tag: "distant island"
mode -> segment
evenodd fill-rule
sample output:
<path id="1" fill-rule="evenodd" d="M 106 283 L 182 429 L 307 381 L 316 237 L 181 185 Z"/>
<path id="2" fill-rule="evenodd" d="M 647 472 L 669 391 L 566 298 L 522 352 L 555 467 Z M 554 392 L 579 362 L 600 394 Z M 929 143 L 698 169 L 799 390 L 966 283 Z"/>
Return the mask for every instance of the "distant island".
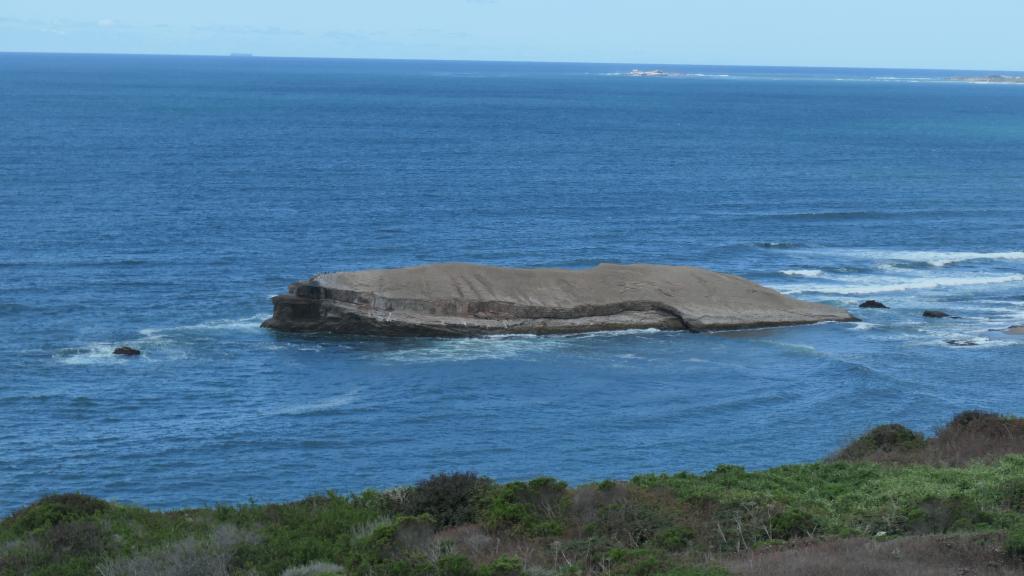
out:
<path id="1" fill-rule="evenodd" d="M 645 78 L 656 77 L 679 77 L 686 75 L 682 73 L 668 72 L 658 69 L 645 70 L 641 69 L 632 69 L 631 71 L 622 75 L 633 77 L 641 77 Z"/>
<path id="2" fill-rule="evenodd" d="M 817 303 L 800 301 L 739 277 L 694 267 L 641 264 L 602 264 L 590 269 L 508 268 L 459 263 L 448 263 L 398 269 L 353 271 L 318 275 L 290 286 L 289 293 L 273 297 L 274 313 L 262 326 L 290 332 L 331 332 L 339 334 L 387 336 L 479 336 L 491 334 L 551 334 L 651 328 L 697 332 L 855 320 L 846 310 Z"/>
<path id="3" fill-rule="evenodd" d="M 951 77 L 947 79 L 947 81 L 977 83 L 994 83 L 1017 84 L 1024 84 L 1024 76 L 988 75 L 990 76 L 964 77 Z"/>

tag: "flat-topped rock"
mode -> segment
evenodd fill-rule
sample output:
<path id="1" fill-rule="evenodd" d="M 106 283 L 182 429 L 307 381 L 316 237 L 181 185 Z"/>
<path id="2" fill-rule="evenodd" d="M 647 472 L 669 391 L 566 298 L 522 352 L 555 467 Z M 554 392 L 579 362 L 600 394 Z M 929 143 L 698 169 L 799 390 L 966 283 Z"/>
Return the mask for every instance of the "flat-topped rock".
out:
<path id="1" fill-rule="evenodd" d="M 630 265 L 604 264 L 589 269 L 505 268 L 455 263 L 406 268 L 320 274 L 290 286 L 288 294 L 273 297 L 274 315 L 263 323 L 263 327 L 292 332 L 328 332 L 340 334 L 407 336 L 469 336 L 524 333 L 545 334 L 644 328 L 703 331 L 805 324 L 828 321 L 856 320 L 845 310 L 822 304 L 800 301 L 739 277 L 693 267 L 638 264 Z"/>

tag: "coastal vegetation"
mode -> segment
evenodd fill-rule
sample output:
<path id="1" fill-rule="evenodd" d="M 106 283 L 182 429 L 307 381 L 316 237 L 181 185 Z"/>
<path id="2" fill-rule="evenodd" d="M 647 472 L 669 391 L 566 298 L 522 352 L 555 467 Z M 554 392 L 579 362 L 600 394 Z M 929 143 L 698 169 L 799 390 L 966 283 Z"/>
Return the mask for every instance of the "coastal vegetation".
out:
<path id="1" fill-rule="evenodd" d="M 894 423 L 875 428 L 824 461 L 753 471 L 725 464 L 705 474 L 646 475 L 573 487 L 551 477 L 502 484 L 471 473 L 442 473 L 406 488 L 349 495 L 327 492 L 289 503 L 154 511 L 77 494 L 48 495 L 0 520 L 0 574 L 131 576 L 247 575 L 308 576 L 328 574 L 494 576 L 547 575 L 670 576 L 721 576 L 729 574 L 1018 574 L 1024 567 L 1024 420 L 979 412 L 964 412 L 930 438 Z"/>

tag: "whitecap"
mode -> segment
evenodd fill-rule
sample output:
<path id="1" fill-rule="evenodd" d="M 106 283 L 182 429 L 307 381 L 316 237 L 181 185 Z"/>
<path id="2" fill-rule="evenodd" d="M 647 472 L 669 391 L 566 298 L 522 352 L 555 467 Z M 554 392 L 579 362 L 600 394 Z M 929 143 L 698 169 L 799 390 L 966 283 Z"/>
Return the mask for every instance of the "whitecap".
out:
<path id="1" fill-rule="evenodd" d="M 955 348 L 970 349 L 979 349 L 1012 346 L 1019 343 L 1011 340 L 993 339 L 977 336 L 971 337 L 960 337 L 944 338 L 940 340 L 933 340 L 929 344 Z"/>
<path id="2" fill-rule="evenodd" d="M 789 269 L 787 270 L 781 270 L 780 273 L 787 276 L 810 278 L 818 278 L 824 276 L 825 272 L 819 269 Z"/>
<path id="3" fill-rule="evenodd" d="M 958 263 L 981 260 L 1024 261 L 1024 251 L 979 252 L 965 251 L 927 251 L 905 250 L 853 249 L 826 250 L 830 254 L 883 261 L 896 261 L 925 264 L 935 267 L 944 267 Z M 892 265 L 883 263 L 882 266 L 887 266 L 891 269 Z"/>
<path id="4" fill-rule="evenodd" d="M 111 343 L 97 343 L 93 342 L 81 347 L 64 348 L 54 354 L 53 358 L 62 364 L 79 366 L 86 365 L 97 365 L 128 361 L 133 362 L 150 359 L 144 354 L 138 357 L 127 358 L 123 356 L 115 355 L 113 352 L 118 345 Z"/>
<path id="5" fill-rule="evenodd" d="M 163 337 L 168 333 L 183 331 L 185 332 L 202 331 L 220 331 L 224 330 L 233 331 L 253 331 L 258 329 L 265 316 L 260 315 L 256 315 L 243 318 L 235 319 L 221 319 L 179 326 L 174 326 L 162 328 L 148 328 L 139 330 L 139 333 L 148 338 L 159 338 Z"/>
<path id="6" fill-rule="evenodd" d="M 395 362 L 427 363 L 474 360 L 488 360 L 507 359 L 534 352 L 567 345 L 567 340 L 563 338 L 539 337 L 535 335 L 504 335 L 478 338 L 467 338 L 433 341 L 424 346 L 412 346 L 374 355 L 376 357 Z"/>
<path id="7" fill-rule="evenodd" d="M 270 415 L 285 416 L 296 416 L 313 415 L 332 412 L 350 405 L 357 399 L 357 391 L 353 391 L 346 394 L 327 398 L 314 402 L 286 407 L 269 413 Z"/>
<path id="8" fill-rule="evenodd" d="M 1024 281 L 1024 274 L 999 275 L 963 277 L 928 277 L 911 280 L 898 277 L 872 277 L 868 279 L 869 283 L 859 284 L 848 282 L 841 284 L 824 284 L 783 287 L 781 291 L 791 294 L 813 293 L 843 295 L 868 295 L 882 293 L 970 286 L 976 286 L 1011 283 Z"/>

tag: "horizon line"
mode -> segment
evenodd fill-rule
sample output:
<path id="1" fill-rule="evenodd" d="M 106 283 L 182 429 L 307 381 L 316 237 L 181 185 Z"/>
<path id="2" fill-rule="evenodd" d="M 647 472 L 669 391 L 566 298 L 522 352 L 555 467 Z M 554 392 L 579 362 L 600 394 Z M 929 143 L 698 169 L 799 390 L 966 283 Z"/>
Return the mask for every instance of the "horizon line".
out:
<path id="1" fill-rule="evenodd" d="M 597 65 L 608 66 L 619 65 L 699 67 L 785 69 L 832 70 L 892 70 L 958 72 L 1007 72 L 1024 74 L 1024 70 L 968 68 L 899 67 L 895 66 L 827 66 L 760 64 L 712 64 L 636 62 L 616 62 L 553 60 L 476 59 L 440 58 L 401 58 L 379 57 L 307 56 L 266 55 L 244 52 L 188 54 L 184 53 L 124 52 L 84 52 L 0 50 L 0 56 L 13 55 L 95 56 L 175 57 L 255 59 L 322 60 L 404 62 L 498 63 L 517 64 L 550 64 Z"/>

